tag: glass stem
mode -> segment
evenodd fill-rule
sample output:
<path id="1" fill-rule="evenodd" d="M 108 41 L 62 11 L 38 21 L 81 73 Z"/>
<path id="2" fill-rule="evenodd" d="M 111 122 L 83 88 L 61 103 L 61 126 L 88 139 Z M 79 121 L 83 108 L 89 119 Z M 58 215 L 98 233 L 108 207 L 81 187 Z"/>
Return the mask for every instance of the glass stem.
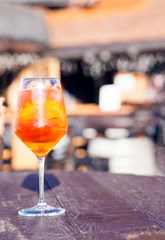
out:
<path id="1" fill-rule="evenodd" d="M 44 171 L 45 161 L 45 157 L 38 157 L 38 161 L 39 177 L 39 200 L 38 204 L 41 205 L 45 204 L 44 189 Z"/>

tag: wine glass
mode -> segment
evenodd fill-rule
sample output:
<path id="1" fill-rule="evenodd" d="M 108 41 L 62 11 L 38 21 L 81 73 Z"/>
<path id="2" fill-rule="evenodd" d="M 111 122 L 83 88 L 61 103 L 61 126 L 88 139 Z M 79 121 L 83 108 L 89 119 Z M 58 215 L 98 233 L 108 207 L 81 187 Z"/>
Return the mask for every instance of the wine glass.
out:
<path id="1" fill-rule="evenodd" d="M 23 216 L 51 216 L 63 214 L 66 210 L 62 208 L 54 208 L 46 204 L 44 194 L 44 171 L 45 157 L 49 152 L 60 140 L 66 133 L 68 128 L 64 102 L 61 85 L 58 78 L 23 78 L 21 80 L 19 94 L 18 92 L 17 106 L 15 116 L 15 120 L 14 129 L 15 133 L 22 142 L 35 154 L 38 159 L 39 177 L 39 201 L 37 205 L 31 208 L 20 210 L 18 213 Z"/>

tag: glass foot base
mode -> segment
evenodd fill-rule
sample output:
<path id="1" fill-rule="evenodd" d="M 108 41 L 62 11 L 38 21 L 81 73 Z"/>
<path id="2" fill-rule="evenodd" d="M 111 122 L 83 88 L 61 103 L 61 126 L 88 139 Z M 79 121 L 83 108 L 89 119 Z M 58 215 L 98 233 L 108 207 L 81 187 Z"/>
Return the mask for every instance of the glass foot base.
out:
<path id="1" fill-rule="evenodd" d="M 18 214 L 22 216 L 35 217 L 53 216 L 55 216 L 60 215 L 65 213 L 65 209 L 61 208 L 54 208 L 46 204 L 38 204 L 32 208 L 24 209 L 23 209 L 19 211 L 18 210 Z"/>

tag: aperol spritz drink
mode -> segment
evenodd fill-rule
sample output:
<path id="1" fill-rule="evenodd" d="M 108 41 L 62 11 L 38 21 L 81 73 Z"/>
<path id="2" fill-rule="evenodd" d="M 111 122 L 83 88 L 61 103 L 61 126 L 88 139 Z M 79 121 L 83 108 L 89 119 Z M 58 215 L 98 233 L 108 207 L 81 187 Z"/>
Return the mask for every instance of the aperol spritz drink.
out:
<path id="1" fill-rule="evenodd" d="M 21 80 L 21 85 L 20 90 L 18 94 L 17 107 L 15 117 L 15 133 L 30 150 L 35 154 L 38 159 L 39 169 L 39 203 L 35 207 L 28 209 L 24 209 L 18 212 L 20 215 L 27 216 L 50 216 L 62 214 L 66 211 L 60 208 L 58 209 L 49 206 L 45 203 L 44 194 L 44 164 L 46 155 L 48 154 L 67 132 L 67 120 L 62 90 L 59 79 L 55 78 L 25 78 Z"/>

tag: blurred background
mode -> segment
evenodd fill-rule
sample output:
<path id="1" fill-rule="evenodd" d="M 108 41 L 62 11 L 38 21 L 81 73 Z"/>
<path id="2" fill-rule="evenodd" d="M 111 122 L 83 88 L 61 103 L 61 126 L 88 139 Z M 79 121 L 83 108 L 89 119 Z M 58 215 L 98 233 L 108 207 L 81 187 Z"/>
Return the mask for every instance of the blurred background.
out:
<path id="1" fill-rule="evenodd" d="M 164 162 L 161 156 L 164 150 L 165 142 L 164 128 L 165 120 L 165 31 L 164 27 L 165 21 L 165 0 L 50 0 L 0 0 L 0 80 L 1 112 L 0 167 L 2 171 L 14 171 L 30 169 L 37 169 L 37 161 L 35 155 L 13 134 L 13 122 L 19 85 L 21 77 L 60 77 L 63 88 L 69 126 L 68 133 L 46 157 L 46 168 L 70 171 L 74 170 L 83 171 L 94 170 L 109 171 L 115 173 L 126 173 L 151 176 L 164 174 Z M 160 155 L 158 163 L 156 156 Z"/>

